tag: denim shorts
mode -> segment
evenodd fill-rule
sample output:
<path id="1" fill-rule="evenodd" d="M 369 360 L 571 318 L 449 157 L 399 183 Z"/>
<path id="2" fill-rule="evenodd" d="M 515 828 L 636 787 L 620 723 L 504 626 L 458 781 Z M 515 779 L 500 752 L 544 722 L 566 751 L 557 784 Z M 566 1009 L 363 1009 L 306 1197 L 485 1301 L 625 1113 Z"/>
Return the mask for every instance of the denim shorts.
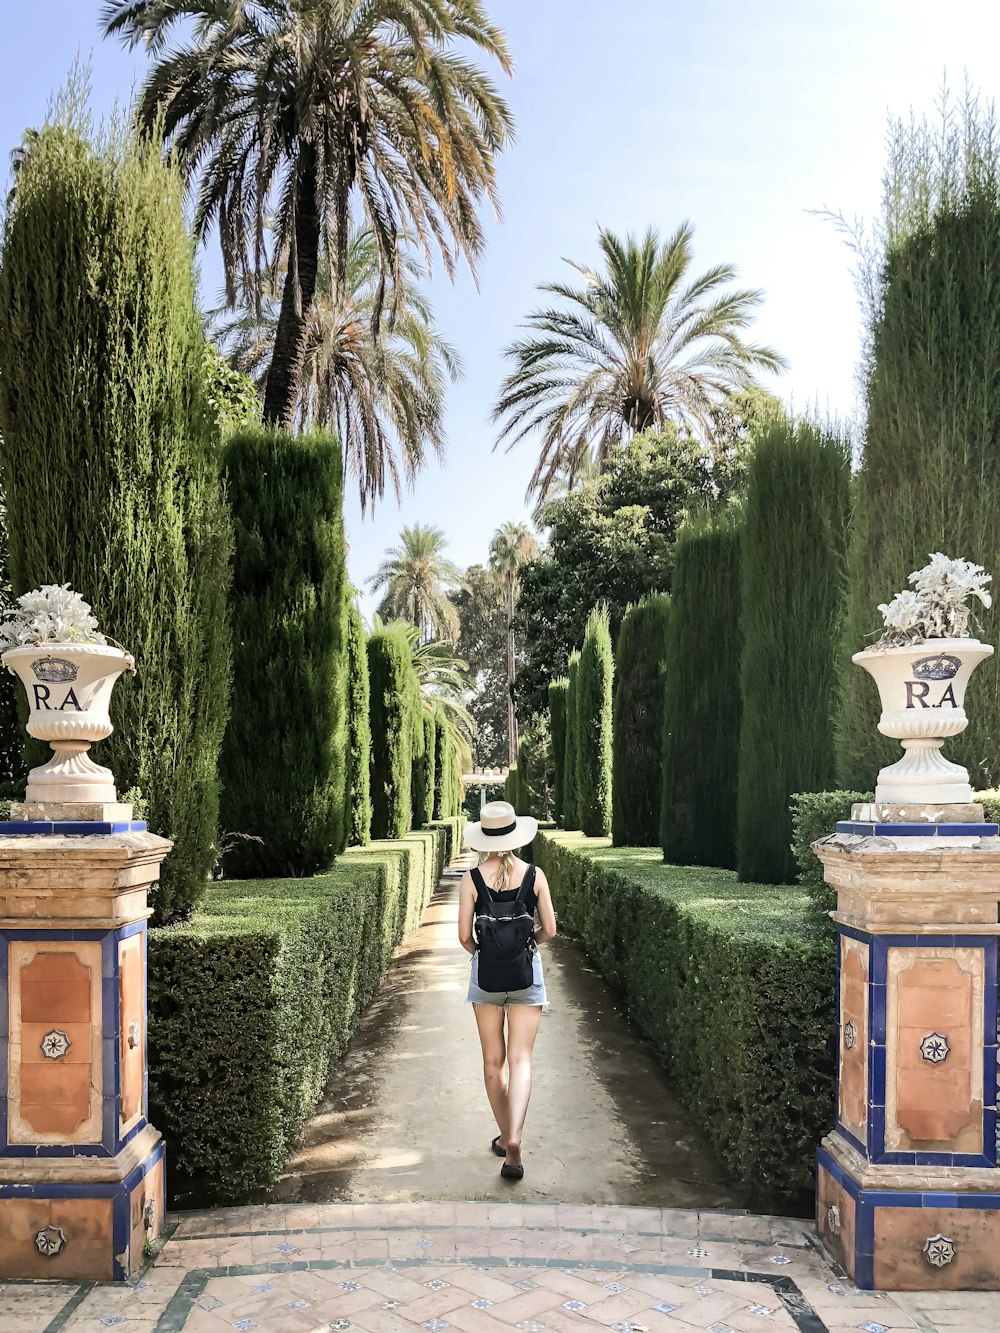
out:
<path id="1" fill-rule="evenodd" d="M 470 983 L 466 1002 L 491 1004 L 501 1007 L 513 1004 L 535 1006 L 547 1006 L 547 1000 L 540 954 L 536 949 L 532 959 L 533 982 L 529 987 L 505 992 L 494 992 L 482 990 L 478 984 L 478 952 L 472 955 Z"/>

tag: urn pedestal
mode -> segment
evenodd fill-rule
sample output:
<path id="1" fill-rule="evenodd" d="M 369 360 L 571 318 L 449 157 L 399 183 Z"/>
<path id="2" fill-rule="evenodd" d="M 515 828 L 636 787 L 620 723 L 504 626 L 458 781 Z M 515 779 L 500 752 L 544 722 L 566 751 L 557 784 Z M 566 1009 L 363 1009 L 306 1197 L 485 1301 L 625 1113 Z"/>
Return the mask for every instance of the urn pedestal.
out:
<path id="1" fill-rule="evenodd" d="M 818 1151 L 817 1226 L 823 1244 L 861 1288 L 887 1290 L 1000 1289 L 1000 1174 L 997 1151 L 997 1074 L 998 1040 L 997 968 L 1000 843 L 997 826 L 983 822 L 982 806 L 876 804 L 857 807 L 836 833 L 813 844 L 837 896 L 838 1004 L 839 1031 L 836 1126 Z"/>
<path id="2" fill-rule="evenodd" d="M 147 1121 L 146 1022 L 146 958 L 147 894 L 171 845 L 129 818 L 103 822 L 78 816 L 95 814 L 93 807 L 28 807 L 21 810 L 37 817 L 0 824 L 0 1277 L 123 1281 L 141 1266 L 145 1249 L 163 1230 L 165 1213 L 164 1148 L 160 1134 Z M 127 807 L 115 806 L 112 813 L 131 816 Z"/>

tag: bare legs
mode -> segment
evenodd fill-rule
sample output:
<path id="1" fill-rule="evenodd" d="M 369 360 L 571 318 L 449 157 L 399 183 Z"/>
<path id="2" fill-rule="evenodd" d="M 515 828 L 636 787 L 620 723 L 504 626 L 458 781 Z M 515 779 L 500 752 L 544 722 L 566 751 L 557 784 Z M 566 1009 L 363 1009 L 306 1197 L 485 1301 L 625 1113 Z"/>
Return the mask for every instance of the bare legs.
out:
<path id="1" fill-rule="evenodd" d="M 507 1037 L 504 1041 L 504 1010 L 499 1005 L 475 1004 L 474 1009 L 483 1052 L 485 1082 L 487 1093 L 500 1133 L 500 1143 L 507 1146 L 507 1161 L 516 1165 L 521 1165 L 520 1145 L 531 1089 L 531 1057 L 542 1011 L 541 1006 L 511 1005 L 507 1008 Z M 510 1076 L 506 1085 L 504 1079 L 505 1058 Z"/>
<path id="2" fill-rule="evenodd" d="M 504 1075 L 506 1052 L 504 1036 L 504 1010 L 499 1006 L 487 1003 L 475 1003 L 473 1007 L 483 1051 L 484 1079 L 487 1093 L 501 1136 L 501 1145 L 507 1141 L 509 1115 L 507 1090 Z"/>
<path id="3" fill-rule="evenodd" d="M 541 1006 L 525 1005 L 510 1005 L 507 1011 L 507 1060 L 509 1073 L 508 1092 L 509 1127 L 506 1141 L 507 1161 L 515 1165 L 521 1165 L 521 1139 L 531 1091 L 531 1057 L 542 1011 Z"/>

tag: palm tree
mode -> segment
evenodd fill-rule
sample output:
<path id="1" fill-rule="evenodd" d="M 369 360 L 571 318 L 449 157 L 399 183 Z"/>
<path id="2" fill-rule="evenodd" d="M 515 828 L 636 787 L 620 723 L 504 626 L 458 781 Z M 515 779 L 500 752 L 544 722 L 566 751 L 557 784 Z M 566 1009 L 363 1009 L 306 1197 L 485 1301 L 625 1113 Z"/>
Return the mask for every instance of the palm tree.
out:
<path id="1" fill-rule="evenodd" d="M 345 466 L 358 480 L 362 510 L 382 496 L 387 476 L 398 500 L 402 494 L 401 475 L 410 483 L 423 462 L 426 443 L 440 456 L 444 445 L 443 416 L 445 378 L 456 379 L 462 366 L 456 352 L 436 331 L 429 305 L 415 283 L 422 271 L 410 255 L 402 267 L 399 294 L 390 291 L 389 299 L 398 311 L 392 326 L 374 319 L 380 284 L 379 254 L 372 230 L 354 226 L 351 231 L 343 291 L 338 298 L 326 256 L 319 263 L 316 297 L 308 318 L 296 413 L 300 426 L 317 423 L 337 431 L 344 447 Z M 210 314 L 216 338 L 234 366 L 251 377 L 263 392 L 280 316 L 275 284 L 268 274 L 250 275 L 241 285 L 240 302 L 235 312 L 224 304 Z"/>
<path id="2" fill-rule="evenodd" d="M 515 764 L 518 750 L 517 720 L 514 702 L 514 689 L 516 674 L 514 628 L 514 616 L 520 585 L 520 569 L 525 562 L 536 557 L 540 548 L 526 524 L 507 521 L 495 533 L 490 544 L 490 568 L 503 599 L 507 617 L 507 672 L 509 765 Z"/>
<path id="3" fill-rule="evenodd" d="M 240 274 L 264 272 L 273 259 L 286 266 L 281 305 L 264 399 L 264 421 L 290 425 L 294 418 L 321 253 L 328 253 L 337 292 L 345 287 L 352 196 L 374 234 L 384 280 L 399 296 L 404 237 L 412 230 L 426 254 L 436 245 L 450 274 L 461 255 L 473 266 L 485 239 L 476 211 L 485 196 L 496 208 L 495 158 L 512 137 L 512 118 L 494 83 L 468 58 L 469 45 L 493 58 L 507 74 L 513 66 L 503 32 L 490 22 L 479 0 L 187 0 L 103 0 L 101 18 L 106 34 L 119 34 L 127 47 L 146 44 L 157 60 L 139 95 L 138 122 L 149 131 L 160 128 L 186 175 L 199 178 L 194 220 L 199 236 L 218 224 L 229 297 L 234 302 Z M 268 258 L 264 235 L 273 208 L 277 221 L 277 254 Z"/>
<path id="4" fill-rule="evenodd" d="M 389 548 L 385 559 L 367 583 L 372 591 L 385 590 L 378 612 L 383 619 L 403 619 L 415 627 L 422 642 L 438 639 L 453 642 L 458 638 L 459 624 L 457 611 L 447 593 L 462 584 L 462 571 L 442 554 L 447 543 L 443 530 L 415 524 L 401 530 L 399 545 Z"/>
<path id="5" fill-rule="evenodd" d="M 616 443 L 650 427 L 662 427 L 668 420 L 699 431 L 709 448 L 715 440 L 714 413 L 733 394 L 755 386 L 754 370 L 778 371 L 786 363 L 775 351 L 744 341 L 742 336 L 763 296 L 757 290 L 719 290 L 735 278 L 735 269 L 726 263 L 691 277 L 692 229 L 686 222 L 663 243 L 652 227 L 641 240 L 601 230 L 599 242 L 604 261 L 603 273 L 569 260 L 584 285 L 544 284 L 539 288 L 565 304 L 536 310 L 527 318 L 531 334 L 510 344 L 504 354 L 515 366 L 505 379 L 492 417 L 510 448 L 532 432 L 541 431 L 541 452 L 527 492 L 544 499 L 557 474 L 568 472 L 571 482 L 588 452 L 600 463 Z"/>
<path id="6" fill-rule="evenodd" d="M 409 643 L 415 674 L 419 685 L 424 713 L 441 715 L 446 731 L 457 748 L 463 764 L 471 764 L 472 744 L 476 731 L 476 723 L 464 703 L 472 687 L 468 674 L 468 663 L 455 654 L 453 644 L 440 640 L 425 640 L 415 625 L 405 620 L 397 622 L 403 625 Z M 372 616 L 372 631 L 382 628 L 385 623 L 379 612 Z"/>

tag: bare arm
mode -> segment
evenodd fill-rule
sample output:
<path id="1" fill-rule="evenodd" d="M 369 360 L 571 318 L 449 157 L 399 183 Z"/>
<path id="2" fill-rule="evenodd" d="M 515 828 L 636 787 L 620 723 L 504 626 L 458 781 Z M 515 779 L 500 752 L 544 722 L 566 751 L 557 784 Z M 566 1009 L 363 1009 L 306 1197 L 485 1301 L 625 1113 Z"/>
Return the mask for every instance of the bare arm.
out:
<path id="1" fill-rule="evenodd" d="M 461 881 L 460 888 L 460 899 L 458 925 L 458 933 L 459 941 L 464 949 L 470 954 L 474 954 L 476 950 L 472 935 L 472 929 L 476 896 L 476 891 L 470 873 L 466 872 Z"/>
<path id="2" fill-rule="evenodd" d="M 555 915 L 552 903 L 548 884 L 544 874 L 539 868 L 536 872 L 535 889 L 540 926 L 535 931 L 535 940 L 539 945 L 555 937 L 557 932 Z"/>

